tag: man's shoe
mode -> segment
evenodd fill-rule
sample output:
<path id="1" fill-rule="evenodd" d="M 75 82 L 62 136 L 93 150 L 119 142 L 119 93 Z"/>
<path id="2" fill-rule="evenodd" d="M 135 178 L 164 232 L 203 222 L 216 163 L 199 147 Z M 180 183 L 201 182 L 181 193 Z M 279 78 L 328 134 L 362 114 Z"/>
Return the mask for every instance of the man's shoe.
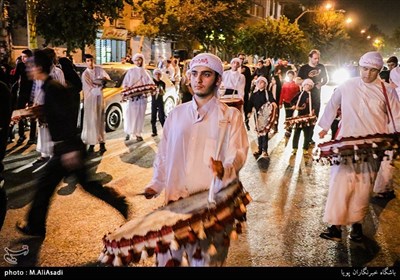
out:
<path id="1" fill-rule="evenodd" d="M 139 142 L 143 141 L 143 138 L 140 136 L 136 136 L 136 140 Z"/>
<path id="2" fill-rule="evenodd" d="M 29 144 L 27 145 L 30 145 L 37 144 L 37 140 L 35 139 L 29 139 L 27 143 Z"/>
<path id="3" fill-rule="evenodd" d="M 358 242 L 362 241 L 363 236 L 362 225 L 360 223 L 356 223 L 352 225 L 352 227 L 349 238 L 353 241 Z"/>
<path id="4" fill-rule="evenodd" d="M 41 237 L 45 237 L 45 230 L 33 230 L 24 222 L 19 221 L 19 222 L 16 223 L 16 229 L 23 234 L 32 236 Z"/>
<path id="5" fill-rule="evenodd" d="M 394 190 L 390 190 L 392 191 L 388 191 L 375 194 L 374 198 L 387 199 L 392 199 L 396 197 Z"/>
<path id="6" fill-rule="evenodd" d="M 258 156 L 259 158 L 262 153 L 261 151 L 256 151 L 258 152 L 254 152 L 253 155 L 257 160 Z"/>
<path id="7" fill-rule="evenodd" d="M 296 155 L 297 151 L 297 148 L 293 148 L 291 155 L 293 156 Z"/>
<path id="8" fill-rule="evenodd" d="M 262 152 L 261 157 L 268 158 L 269 156 L 268 152 L 264 152 L 266 151 Z"/>
<path id="9" fill-rule="evenodd" d="M 24 136 L 22 137 L 21 137 L 17 140 L 17 144 L 20 145 L 25 141 L 26 137 Z"/>
<path id="10" fill-rule="evenodd" d="M 90 145 L 87 151 L 89 153 L 94 153 L 94 145 Z"/>
<path id="11" fill-rule="evenodd" d="M 105 143 L 100 143 L 100 151 L 99 149 L 100 153 L 103 153 L 107 151 L 107 149 L 105 147 Z"/>
<path id="12" fill-rule="evenodd" d="M 329 240 L 337 241 L 337 242 L 341 241 L 341 233 L 342 233 L 340 229 L 339 229 L 334 225 L 333 225 L 329 227 L 328 226 L 326 230 L 319 235 L 322 238 Z"/>
<path id="13" fill-rule="evenodd" d="M 130 135 L 128 133 L 125 138 L 125 142 L 126 141 L 130 140 Z"/>
<path id="14" fill-rule="evenodd" d="M 303 149 L 303 155 L 309 155 L 309 154 L 307 149 Z"/>
<path id="15" fill-rule="evenodd" d="M 152 133 L 151 136 L 154 137 L 158 135 L 157 133 Z"/>

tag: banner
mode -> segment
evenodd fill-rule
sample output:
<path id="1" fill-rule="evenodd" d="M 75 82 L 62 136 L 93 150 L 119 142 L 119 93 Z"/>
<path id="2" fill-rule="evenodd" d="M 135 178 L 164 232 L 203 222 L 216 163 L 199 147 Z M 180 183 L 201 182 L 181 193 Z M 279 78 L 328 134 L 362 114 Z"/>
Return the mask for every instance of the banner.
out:
<path id="1" fill-rule="evenodd" d="M 105 27 L 102 34 L 101 39 L 105 39 L 122 40 L 127 40 L 128 30 L 124 29 L 119 29 L 112 27 Z"/>

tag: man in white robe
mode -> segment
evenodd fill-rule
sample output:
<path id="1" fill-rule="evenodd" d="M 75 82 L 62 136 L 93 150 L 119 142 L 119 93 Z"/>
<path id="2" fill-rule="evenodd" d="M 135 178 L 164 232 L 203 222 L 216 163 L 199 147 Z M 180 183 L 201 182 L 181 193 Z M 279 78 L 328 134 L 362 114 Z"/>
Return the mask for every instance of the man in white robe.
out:
<path id="1" fill-rule="evenodd" d="M 244 93 L 246 82 L 245 77 L 239 70 L 241 64 L 241 60 L 239 58 L 235 58 L 231 60 L 231 69 L 227 71 L 224 72 L 222 76 L 222 84 L 225 90 L 225 97 L 227 97 L 233 94 L 237 97 L 241 98 L 243 101 L 244 97 Z"/>
<path id="2" fill-rule="evenodd" d="M 94 65 L 94 59 L 92 55 L 88 54 L 87 53 L 86 58 L 87 69 L 82 73 L 82 84 L 84 96 L 84 114 L 81 138 L 84 143 L 89 146 L 88 153 L 94 153 L 94 146 L 99 143 L 100 145 L 100 153 L 104 153 L 106 151 L 105 144 L 105 121 L 104 102 L 102 90 L 103 86 L 103 81 L 111 79 L 102 67 Z"/>
<path id="3" fill-rule="evenodd" d="M 378 77 L 379 72 L 383 65 L 382 56 L 377 52 L 368 52 L 361 57 L 359 62 L 360 68 L 360 76 L 347 81 L 336 89 L 327 105 L 318 125 L 323 129 L 318 135 L 322 138 L 327 134 L 339 108 L 341 108 L 342 118 L 339 124 L 339 131 L 336 138 L 365 136 L 392 132 L 393 123 L 386 105 L 390 105 L 393 112 L 399 112 L 399 102 L 394 94 Z M 321 238 L 337 241 L 341 241 L 341 226 L 352 225 L 350 239 L 354 241 L 361 241 L 363 236 L 361 224 L 367 213 L 375 179 L 376 173 L 379 167 L 379 163 L 371 157 L 367 160 L 354 163 L 350 160 L 345 164 L 331 166 L 331 175 L 329 185 L 329 191 L 323 221 L 332 225 L 320 234 Z M 389 104 L 386 104 L 383 87 L 386 88 Z"/>
<path id="4" fill-rule="evenodd" d="M 146 198 L 150 198 L 159 194 L 165 189 L 165 199 L 166 203 L 190 196 L 191 194 L 210 189 L 210 183 L 215 179 L 214 189 L 215 193 L 239 177 L 238 173 L 245 163 L 249 146 L 246 130 L 244 126 L 242 114 L 235 108 L 226 106 L 215 97 L 216 92 L 221 80 L 223 69 L 221 60 L 215 55 L 204 53 L 196 56 L 191 62 L 191 85 L 195 94 L 192 101 L 179 105 L 169 114 L 164 126 L 162 137 L 154 164 L 154 173 L 151 181 L 145 189 Z M 186 244 L 185 249 L 188 254 L 189 265 L 209 265 L 211 260 L 206 248 L 202 248 L 202 261 L 192 260 L 192 252 L 198 245 Z M 182 260 L 183 246 L 180 250 L 171 252 L 177 260 Z M 166 259 L 159 258 L 159 254 L 157 260 L 159 266 L 164 266 Z M 214 160 L 219 144 L 221 147 L 219 155 Z"/>
<path id="5" fill-rule="evenodd" d="M 126 134 L 125 140 L 129 140 L 131 134 L 136 136 L 136 139 L 138 142 L 143 141 L 142 134 L 144 126 L 144 122 L 145 114 L 147 103 L 147 95 L 141 95 L 130 98 L 127 102 L 128 103 L 124 112 L 124 130 Z M 145 70 L 144 65 L 144 56 L 138 53 L 134 55 L 133 59 L 135 66 L 127 71 L 127 72 L 122 83 L 123 89 L 149 84 L 155 84 L 149 73 Z"/>

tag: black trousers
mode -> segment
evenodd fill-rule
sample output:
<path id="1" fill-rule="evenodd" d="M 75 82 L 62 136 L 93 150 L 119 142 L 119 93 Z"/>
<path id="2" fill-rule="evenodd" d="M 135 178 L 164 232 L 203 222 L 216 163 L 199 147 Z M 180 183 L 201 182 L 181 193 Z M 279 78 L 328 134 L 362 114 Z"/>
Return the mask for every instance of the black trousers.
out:
<path id="1" fill-rule="evenodd" d="M 125 197 L 119 195 L 112 189 L 107 187 L 103 187 L 100 182 L 88 180 L 88 174 L 86 166 L 84 164 L 84 158 L 85 152 L 83 142 L 81 151 L 82 157 L 82 162 L 81 167 L 69 172 L 62 166 L 61 159 L 61 155 L 55 154 L 49 161 L 45 167 L 37 182 L 37 191 L 34 197 L 28 216 L 28 225 L 33 232 L 45 233 L 45 226 L 50 200 L 59 182 L 67 175 L 75 175 L 78 181 L 86 191 L 99 198 L 114 207 L 121 212 L 121 209 L 126 206 L 125 204 Z"/>
<path id="2" fill-rule="evenodd" d="M 268 152 L 268 134 L 266 135 L 258 136 L 258 146 L 259 152 Z"/>
<path id="3" fill-rule="evenodd" d="M 163 97 L 158 95 L 157 100 L 154 95 L 152 98 L 151 109 L 151 118 L 152 132 L 155 134 L 157 134 L 156 122 L 157 120 L 157 112 L 158 114 L 158 118 L 162 126 L 164 125 L 166 116 L 165 115 L 164 108 Z"/>
<path id="4" fill-rule="evenodd" d="M 305 126 L 301 128 L 296 128 L 294 129 L 293 144 L 293 148 L 296 149 L 298 148 L 299 140 L 301 132 L 302 130 L 304 134 L 304 138 L 303 149 L 308 149 L 310 144 L 310 140 L 312 136 L 313 130 L 313 126 Z"/>

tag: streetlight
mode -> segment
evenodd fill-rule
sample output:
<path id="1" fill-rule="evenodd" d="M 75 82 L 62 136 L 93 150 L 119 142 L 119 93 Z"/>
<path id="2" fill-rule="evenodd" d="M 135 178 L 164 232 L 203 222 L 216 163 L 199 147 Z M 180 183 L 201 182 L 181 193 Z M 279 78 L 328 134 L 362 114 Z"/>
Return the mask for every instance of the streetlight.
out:
<path id="1" fill-rule="evenodd" d="M 310 10 L 306 9 L 308 10 L 304 10 L 299 16 L 295 18 L 294 22 L 297 26 L 298 25 L 298 21 L 304 14 L 314 12 L 320 12 L 320 10 Z M 336 10 L 333 12 L 343 13 L 347 12 L 346 11 L 342 9 L 338 10 Z M 329 4 L 328 4 L 325 6 L 326 10 L 330 10 L 331 7 L 333 7 Z"/>

